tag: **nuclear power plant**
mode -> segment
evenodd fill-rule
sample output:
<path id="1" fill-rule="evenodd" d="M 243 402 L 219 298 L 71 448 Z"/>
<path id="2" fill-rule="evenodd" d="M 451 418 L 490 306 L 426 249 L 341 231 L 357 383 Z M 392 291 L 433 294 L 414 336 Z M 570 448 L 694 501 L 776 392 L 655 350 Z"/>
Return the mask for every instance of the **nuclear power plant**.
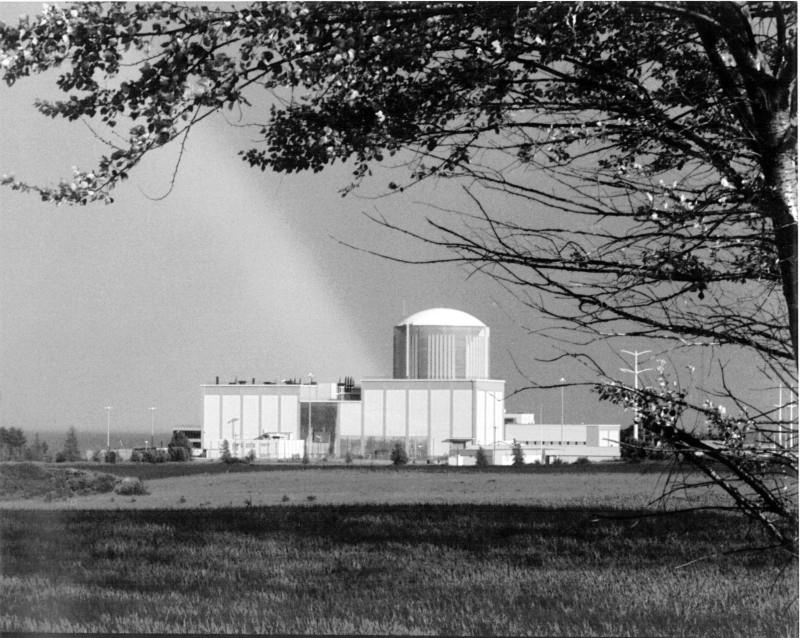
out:
<path id="1" fill-rule="evenodd" d="M 461 311 L 443 308 L 437 308 L 420 312 L 409 317 L 394 329 L 394 379 L 485 379 L 489 377 L 489 328 L 477 319 Z"/>
<path id="2" fill-rule="evenodd" d="M 226 441 L 231 455 L 261 459 L 301 459 L 305 453 L 312 457 L 387 458 L 394 445 L 402 444 L 411 460 L 446 460 L 457 465 L 474 463 L 476 450 L 482 446 L 494 464 L 511 463 L 511 442 L 507 440 L 510 430 L 523 446 L 528 460 L 619 457 L 619 425 L 535 425 L 531 415 L 509 416 L 504 409 L 505 381 L 489 378 L 489 327 L 464 311 L 436 307 L 412 315 L 393 328 L 394 346 L 393 378 L 355 380 L 348 377 L 335 382 L 317 382 L 312 379 L 257 383 L 255 379 L 203 386 L 204 399 L 202 445 L 206 458 L 219 458 Z"/>

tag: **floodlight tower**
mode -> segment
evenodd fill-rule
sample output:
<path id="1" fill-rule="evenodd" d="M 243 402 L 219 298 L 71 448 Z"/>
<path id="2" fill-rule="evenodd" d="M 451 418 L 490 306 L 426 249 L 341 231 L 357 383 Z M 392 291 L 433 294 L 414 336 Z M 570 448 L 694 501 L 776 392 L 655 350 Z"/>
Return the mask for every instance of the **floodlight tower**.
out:
<path id="1" fill-rule="evenodd" d="M 654 370 L 652 368 L 642 369 L 639 368 L 639 356 L 651 353 L 651 350 L 643 351 L 633 351 L 621 350 L 622 353 L 630 355 L 634 357 L 634 369 L 619 368 L 623 372 L 634 374 L 634 388 L 638 395 L 639 383 L 639 374 L 645 372 Z M 637 406 L 635 409 L 634 428 L 633 434 L 635 440 L 639 440 L 639 433 L 638 422 L 639 410 Z"/>

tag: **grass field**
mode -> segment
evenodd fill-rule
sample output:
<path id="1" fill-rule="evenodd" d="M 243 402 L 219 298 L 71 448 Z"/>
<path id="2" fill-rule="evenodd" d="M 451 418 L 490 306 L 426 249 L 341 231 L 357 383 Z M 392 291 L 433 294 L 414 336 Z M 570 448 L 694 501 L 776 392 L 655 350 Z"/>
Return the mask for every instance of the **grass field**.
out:
<path id="1" fill-rule="evenodd" d="M 145 480 L 151 494 L 130 499 L 104 494 L 77 497 L 61 503 L 5 503 L 0 524 L 1 555 L 0 622 L 1 631 L 104 632 L 207 632 L 508 635 L 797 636 L 797 564 L 778 552 L 719 553 L 762 542 L 758 530 L 736 517 L 709 512 L 663 517 L 630 518 L 658 485 L 659 473 L 595 472 L 582 473 L 429 472 L 384 470 L 282 470 L 204 474 Z"/>
<path id="2" fill-rule="evenodd" d="M 522 472 L 512 468 L 494 468 L 487 470 L 441 466 L 408 466 L 398 470 L 390 466 L 339 466 L 231 465 L 216 463 L 167 464 L 75 464 L 75 468 L 139 477 L 145 482 L 150 495 L 127 499 L 113 494 L 97 494 L 48 503 L 41 499 L 0 499 L 0 509 L 129 509 L 223 507 L 251 505 L 302 504 L 310 501 L 319 504 L 376 504 L 427 503 L 456 504 L 462 503 L 521 504 L 542 507 L 548 506 L 632 509 L 643 508 L 661 495 L 671 470 L 669 465 L 639 465 L 526 467 Z M 678 507 L 717 504 L 722 502 L 718 492 L 710 489 L 675 494 L 670 503 Z"/>

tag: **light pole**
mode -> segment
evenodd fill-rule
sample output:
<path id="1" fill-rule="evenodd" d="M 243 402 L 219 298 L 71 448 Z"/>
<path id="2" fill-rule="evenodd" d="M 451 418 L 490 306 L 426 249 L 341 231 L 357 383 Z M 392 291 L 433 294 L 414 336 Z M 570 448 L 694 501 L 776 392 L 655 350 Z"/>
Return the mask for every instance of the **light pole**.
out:
<path id="1" fill-rule="evenodd" d="M 107 411 L 107 449 L 106 447 L 107 452 L 110 451 L 110 420 L 111 410 L 114 408 L 111 406 L 105 406 L 105 410 Z"/>
<path id="2" fill-rule="evenodd" d="M 154 430 L 155 412 L 157 408 L 155 407 L 150 407 L 149 409 L 151 413 L 151 442 L 154 441 Z"/>
<path id="3" fill-rule="evenodd" d="M 310 456 L 311 443 L 313 442 L 312 429 L 312 404 L 310 400 L 308 403 L 307 426 L 307 452 Z"/>
<path id="4" fill-rule="evenodd" d="M 638 364 L 639 356 L 650 353 L 652 351 L 633 351 L 621 350 L 622 353 L 628 354 L 634 357 L 634 370 L 619 368 L 623 372 L 634 374 L 634 388 L 638 396 L 639 381 L 638 381 L 640 373 L 649 371 L 653 368 L 645 369 L 639 369 Z M 635 407 L 635 412 L 633 438 L 638 441 L 639 437 L 638 419 L 639 411 L 638 407 Z"/>
<path id="5" fill-rule="evenodd" d="M 779 382 L 778 392 L 779 391 L 778 403 L 774 406 L 778 408 L 778 417 L 777 442 L 780 447 L 791 448 L 795 447 L 795 419 L 794 412 L 797 404 L 794 401 L 795 391 L 790 385 L 787 389 L 789 392 L 789 397 L 784 405 L 782 382 Z M 789 415 L 788 421 L 784 422 L 783 417 L 783 409 L 785 406 L 788 410 Z"/>
<path id="6" fill-rule="evenodd" d="M 563 445 L 564 437 L 564 385 L 566 380 L 563 376 L 560 380 L 561 386 L 561 424 L 560 441 L 560 445 Z"/>
<path id="7" fill-rule="evenodd" d="M 778 408 L 778 422 L 776 425 L 776 432 L 775 430 L 776 438 L 772 438 L 772 446 L 780 447 L 783 433 L 783 381 L 778 381 L 778 402 L 773 407 Z"/>
<path id="8" fill-rule="evenodd" d="M 783 428 L 782 423 L 782 409 L 783 405 L 782 392 L 782 382 L 779 382 L 779 386 L 778 411 L 778 445 L 780 448 L 782 441 L 782 432 Z"/>

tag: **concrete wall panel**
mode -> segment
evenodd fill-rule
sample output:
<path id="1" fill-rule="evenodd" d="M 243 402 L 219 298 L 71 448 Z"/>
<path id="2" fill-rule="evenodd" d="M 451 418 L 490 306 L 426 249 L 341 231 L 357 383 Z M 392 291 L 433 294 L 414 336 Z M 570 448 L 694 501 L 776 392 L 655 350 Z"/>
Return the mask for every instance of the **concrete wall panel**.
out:
<path id="1" fill-rule="evenodd" d="M 386 390 L 386 437 L 404 437 L 406 434 L 406 390 Z"/>
<path id="2" fill-rule="evenodd" d="M 221 403 L 219 395 L 204 395 L 204 402 L 203 435 L 204 446 L 206 445 L 205 441 L 215 440 L 222 437 L 221 424 L 221 416 L 220 411 Z"/>
<path id="3" fill-rule="evenodd" d="M 241 396 L 238 394 L 222 395 L 222 439 L 227 439 L 230 443 L 241 438 L 240 434 L 241 416 Z"/>
<path id="4" fill-rule="evenodd" d="M 607 429 L 599 428 L 598 445 L 600 447 L 619 447 L 620 435 L 619 429 Z"/>
<path id="5" fill-rule="evenodd" d="M 339 436 L 360 436 L 361 432 L 362 411 L 360 402 L 354 401 L 352 402 L 344 402 L 339 404 Z"/>
<path id="6" fill-rule="evenodd" d="M 259 405 L 259 397 L 256 395 L 248 395 L 243 397 L 242 406 L 242 434 L 245 439 L 252 439 L 257 438 L 260 434 Z"/>
<path id="7" fill-rule="evenodd" d="M 280 432 L 290 433 L 293 436 L 299 438 L 299 400 L 297 395 L 280 396 Z"/>
<path id="8" fill-rule="evenodd" d="M 275 395 L 263 395 L 261 398 L 261 429 L 262 433 L 271 433 L 280 432 L 279 407 L 279 397 Z"/>
<path id="9" fill-rule="evenodd" d="M 431 436 L 434 449 L 436 455 L 446 453 L 449 448 L 449 444 L 442 442 L 451 437 L 451 398 L 449 390 L 439 389 L 430 390 L 431 430 Z"/>
<path id="10" fill-rule="evenodd" d="M 366 436 L 379 437 L 384 436 L 384 417 L 383 394 L 383 390 L 364 390 L 363 395 L 364 427 Z"/>
<path id="11" fill-rule="evenodd" d="M 408 412 L 409 436 L 428 436 L 429 432 L 428 411 L 428 390 L 409 390 L 409 405 Z"/>
<path id="12" fill-rule="evenodd" d="M 453 401 L 453 438 L 474 438 L 474 434 L 472 424 L 472 390 L 465 390 L 457 389 L 452 391 Z"/>

